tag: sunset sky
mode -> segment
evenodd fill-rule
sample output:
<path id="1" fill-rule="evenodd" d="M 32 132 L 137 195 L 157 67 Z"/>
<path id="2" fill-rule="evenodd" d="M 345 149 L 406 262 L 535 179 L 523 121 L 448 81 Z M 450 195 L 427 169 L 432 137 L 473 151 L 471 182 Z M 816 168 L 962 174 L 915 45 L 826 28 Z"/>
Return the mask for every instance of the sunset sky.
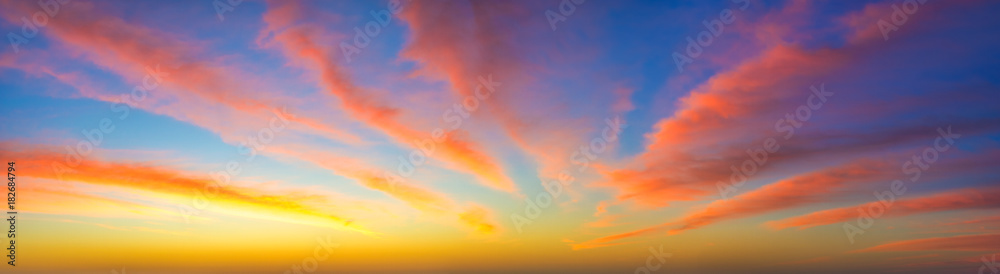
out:
<path id="1" fill-rule="evenodd" d="M 488 1 L 256 1 L 220 0 L 178 1 L 0 0 L 0 30 L 6 38 L 0 59 L 0 162 L 16 162 L 17 266 L 2 265 L 2 273 L 884 273 L 1000 273 L 1000 71 L 1000 2 L 987 0 L 909 1 L 600 1 L 596 0 Z"/>

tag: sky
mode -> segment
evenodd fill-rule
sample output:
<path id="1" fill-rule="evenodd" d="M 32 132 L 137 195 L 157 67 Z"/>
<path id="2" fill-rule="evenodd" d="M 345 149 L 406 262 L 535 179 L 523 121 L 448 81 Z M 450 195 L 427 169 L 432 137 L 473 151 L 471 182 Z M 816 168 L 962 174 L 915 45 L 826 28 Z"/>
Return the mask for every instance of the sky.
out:
<path id="1" fill-rule="evenodd" d="M 594 0 L 494 1 L 172 1 L 0 0 L 0 31 L 7 38 L 0 58 L 0 154 L 16 184 L 8 187 L 8 217 L 16 215 L 15 259 L 6 258 L 3 273 L 928 273 L 1000 273 L 1000 172 L 996 168 L 1000 158 L 1000 2 L 985 0 L 909 1 L 598 1 Z"/>

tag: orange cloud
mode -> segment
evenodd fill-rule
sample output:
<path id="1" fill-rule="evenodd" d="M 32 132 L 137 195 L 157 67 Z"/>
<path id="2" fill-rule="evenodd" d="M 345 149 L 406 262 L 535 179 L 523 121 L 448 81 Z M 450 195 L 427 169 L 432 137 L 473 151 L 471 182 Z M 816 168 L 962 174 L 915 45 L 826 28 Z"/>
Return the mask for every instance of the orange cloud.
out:
<path id="1" fill-rule="evenodd" d="M 889 39 L 896 39 L 901 36 L 913 35 L 913 33 L 903 29 L 889 31 L 884 34 L 880 26 L 879 21 L 891 22 L 890 15 L 894 12 L 892 5 L 899 5 L 899 3 L 889 2 L 882 2 L 880 3 L 870 3 L 865 5 L 864 9 L 846 15 L 840 18 L 841 23 L 850 29 L 853 33 L 848 39 L 851 43 L 858 44 L 863 44 L 869 42 L 883 42 Z M 976 0 L 961 0 L 959 1 L 950 1 L 945 5 L 931 5 L 921 4 L 918 8 L 919 16 L 924 19 L 907 22 L 908 28 L 919 29 L 929 27 L 933 24 L 937 23 L 941 20 L 945 20 L 941 15 L 949 11 L 981 8 L 984 3 L 988 3 L 990 1 Z"/>
<path id="2" fill-rule="evenodd" d="M 813 172 L 778 181 L 726 200 L 717 200 L 710 203 L 703 209 L 688 214 L 678 220 L 628 232 L 600 238 L 575 245 L 582 247 L 596 246 L 627 238 L 649 235 L 666 231 L 671 235 L 713 224 L 720 221 L 753 216 L 806 205 L 827 202 L 840 195 L 850 193 L 867 182 L 888 180 L 894 174 L 886 173 L 893 170 L 887 160 L 863 159 L 844 165 Z M 937 195 L 922 199 L 896 201 L 891 210 L 887 210 L 887 216 L 902 216 L 919 213 L 970 208 L 992 208 L 1000 205 L 994 197 L 1000 195 L 1000 190 L 967 190 Z M 857 218 L 856 207 L 851 207 L 814 213 L 806 216 L 775 222 L 767 222 L 770 227 L 784 228 L 797 225 L 812 226 L 840 222 Z M 969 159 L 938 167 L 944 169 L 960 169 L 972 163 L 982 161 L 978 156 Z M 588 226 L 605 224 L 606 220 L 587 224 Z M 984 153 L 980 157 L 992 157 L 992 153 Z"/>
<path id="3" fill-rule="evenodd" d="M 393 106 L 386 100 L 369 91 L 355 85 L 343 67 L 336 63 L 330 48 L 317 41 L 329 36 L 323 34 L 318 26 L 306 23 L 294 24 L 295 18 L 304 8 L 293 2 L 272 2 L 269 11 L 264 17 L 268 25 L 261 37 L 271 37 L 278 42 L 288 57 L 295 59 L 296 63 L 307 64 L 320 74 L 320 81 L 329 92 L 339 97 L 345 110 L 358 119 L 373 127 L 381 130 L 399 142 L 417 148 L 411 142 L 428 138 L 428 134 L 407 125 L 402 119 L 404 110 Z M 499 164 L 473 142 L 459 139 L 453 134 L 447 134 L 444 140 L 437 144 L 436 155 L 454 165 L 458 169 L 477 175 L 486 186 L 509 192 L 517 192 L 517 187 L 505 174 Z"/>
<path id="4" fill-rule="evenodd" d="M 647 145 L 645 150 L 622 168 L 601 170 L 608 180 L 597 185 L 618 189 L 618 202 L 631 200 L 644 207 L 663 207 L 674 201 L 694 201 L 718 192 L 717 183 L 729 181 L 731 164 L 737 167 L 750 157 L 744 150 L 759 148 L 764 138 L 775 137 L 782 147 L 780 153 L 768 155 L 767 167 L 808 159 L 815 164 L 817 154 L 832 159 L 845 151 L 870 153 L 873 147 L 904 144 L 915 139 L 914 129 L 905 127 L 886 130 L 881 134 L 868 136 L 853 135 L 851 140 L 826 138 L 839 134 L 835 130 L 787 141 L 780 137 L 785 135 L 774 132 L 775 122 L 805 102 L 810 95 L 809 86 L 819 87 L 824 78 L 839 76 L 843 69 L 865 56 L 874 49 L 882 50 L 886 48 L 883 41 L 868 39 L 861 46 L 846 48 L 824 48 L 812 49 L 789 43 L 771 43 L 758 56 L 743 60 L 722 73 L 715 74 L 684 97 L 672 116 L 659 121 L 652 132 L 646 135 Z M 722 220 L 775 211 L 793 206 L 828 200 L 828 194 L 833 194 L 851 180 L 886 178 L 878 170 L 860 166 L 854 170 L 848 169 L 837 172 L 809 174 L 776 183 L 738 197 L 728 203 L 720 201 L 709 204 L 705 210 L 686 215 L 682 220 L 589 241 L 581 246 L 594 246 L 625 238 L 658 233 L 679 224 L 675 232 L 696 228 Z M 882 106 L 872 107 L 853 106 L 842 118 L 846 120 L 863 117 L 894 114 L 896 110 Z M 795 10 L 805 8 L 805 4 L 797 4 L 780 13 L 765 16 L 766 24 L 773 25 Z M 758 36 L 783 36 L 791 30 L 781 27 L 766 30 Z M 908 107 L 933 101 L 908 101 Z M 855 218 L 857 214 L 852 208 L 848 218 Z M 771 37 L 762 40 L 782 41 Z M 969 125 L 975 128 L 984 128 L 978 125 Z"/>
<path id="5" fill-rule="evenodd" d="M 969 225 L 994 224 L 1000 224 L 1000 216 L 996 216 L 992 217 L 978 218 L 976 219 L 957 222 L 954 222 L 943 224 L 945 226 Z"/>
<path id="6" fill-rule="evenodd" d="M 606 227 L 611 227 L 621 225 L 623 224 L 615 222 L 624 215 L 607 215 L 599 218 L 598 220 L 584 224 L 585 227 L 601 228 Z"/>
<path id="7" fill-rule="evenodd" d="M 747 157 L 743 150 L 759 147 L 765 138 L 776 137 L 782 148 L 767 161 L 768 168 L 819 154 L 834 155 L 847 151 L 870 153 L 872 147 L 898 145 L 917 136 L 909 124 L 895 128 L 886 126 L 878 133 L 857 133 L 850 139 L 824 140 L 843 133 L 834 131 L 845 126 L 864 126 L 864 117 L 879 117 L 904 113 L 902 108 L 915 109 L 947 103 L 962 104 L 956 96 L 946 95 L 909 99 L 898 108 L 858 101 L 848 111 L 844 108 L 821 110 L 838 116 L 838 120 L 810 121 L 803 127 L 828 129 L 807 138 L 784 139 L 786 132 L 775 132 L 776 122 L 806 102 L 810 95 L 810 86 L 820 87 L 827 80 L 857 77 L 848 67 L 864 64 L 872 56 L 891 53 L 898 45 L 886 43 L 881 36 L 854 41 L 849 46 L 834 48 L 811 48 L 799 42 L 808 41 L 797 28 L 812 20 L 808 2 L 790 2 L 783 9 L 763 15 L 760 20 L 733 27 L 743 36 L 732 50 L 742 58 L 734 58 L 718 68 L 722 72 L 714 74 L 683 97 L 672 115 L 657 122 L 652 131 L 646 135 L 646 149 L 622 167 L 601 171 L 608 179 L 597 186 L 617 188 L 619 201 L 629 200 L 646 207 L 663 207 L 674 201 L 693 201 L 717 193 L 716 183 L 729 181 L 730 165 L 739 166 Z M 889 14 L 867 10 L 851 14 L 840 21 L 844 28 L 836 28 L 836 32 L 809 29 L 805 36 L 820 35 L 842 36 L 849 39 L 864 31 L 861 27 L 875 27 L 871 23 Z M 954 5 L 939 5 L 934 8 L 921 7 L 920 16 L 935 17 L 943 9 L 962 10 L 972 8 L 968 3 Z M 911 38 L 940 27 L 907 26 L 910 31 L 893 34 Z M 763 46 L 762 50 L 749 54 L 743 43 Z M 920 20 L 921 24 L 937 24 L 942 20 Z M 839 92 L 832 82 L 825 86 L 832 92 Z M 990 122 L 981 122 L 969 127 L 982 128 Z M 854 99 L 869 97 L 847 94 Z M 817 123 L 840 123 L 834 126 Z M 833 95 L 832 101 L 843 95 Z"/>
<path id="8" fill-rule="evenodd" d="M 473 205 L 463 209 L 442 194 L 408 184 L 399 178 L 387 177 L 385 171 L 380 172 L 377 168 L 370 167 L 354 159 L 341 157 L 327 153 L 312 151 L 304 154 L 305 149 L 294 147 L 275 147 L 268 149 L 269 152 L 281 155 L 286 155 L 307 161 L 332 171 L 339 175 L 353 179 L 364 186 L 384 193 L 406 203 L 412 207 L 421 211 L 437 214 L 456 216 L 460 222 L 478 232 L 485 233 L 492 233 L 496 231 L 497 225 L 491 220 L 489 211 L 477 205 Z"/>
<path id="9" fill-rule="evenodd" d="M 988 188 L 986 189 L 963 189 L 921 197 L 897 200 L 886 211 L 883 217 L 898 217 L 926 213 L 979 208 L 1000 208 L 1000 188 Z M 768 226 L 777 229 L 796 227 L 803 229 L 816 226 L 845 222 L 858 218 L 858 208 L 866 208 L 870 206 L 875 206 L 881 203 L 877 201 L 855 206 L 824 210 L 801 216 L 793 217 L 777 221 L 768 222 Z"/>
<path id="10" fill-rule="evenodd" d="M 168 93 L 186 100 L 202 100 L 217 104 L 221 104 L 247 115 L 266 118 L 273 111 L 281 110 L 286 105 L 277 105 L 271 102 L 291 101 L 291 98 L 277 98 L 277 94 L 271 93 L 267 94 L 239 79 L 255 79 L 233 68 L 215 64 L 210 60 L 217 59 L 204 56 L 201 52 L 204 45 L 186 41 L 179 37 L 132 22 L 127 22 L 117 17 L 105 14 L 93 3 L 84 2 L 63 6 L 67 10 L 52 18 L 43 32 L 55 41 L 68 46 L 69 50 L 108 70 L 118 74 L 132 83 L 149 86 L 148 96 Z M 360 137 L 310 118 L 291 115 L 287 118 L 315 132 L 336 140 L 354 144 L 361 143 Z M 214 131 L 224 127 L 212 126 L 213 122 L 200 115 L 190 115 L 191 108 L 180 111 L 165 111 L 148 103 L 140 104 L 132 100 L 126 100 L 130 105 L 147 109 L 155 113 L 166 114 L 184 121 L 190 121 Z M 39 8 L 31 3 L 14 1 L 4 5 L 14 11 L 4 16 L 9 22 L 20 23 L 17 13 L 29 14 Z M 121 96 L 103 96 L 92 94 L 83 94 L 93 98 L 113 102 L 121 100 Z M 41 68 L 57 77 L 61 77 L 54 69 Z M 155 81 L 146 80 L 146 75 L 155 75 Z M 186 106 L 172 105 L 181 108 Z"/>
<path id="11" fill-rule="evenodd" d="M 717 200 L 712 202 L 703 210 L 687 215 L 680 220 L 681 227 L 671 230 L 671 234 L 705 226 L 722 220 L 746 217 L 816 203 L 829 201 L 830 195 L 850 184 L 854 184 L 882 180 L 888 177 L 883 171 L 889 170 L 888 164 L 883 161 L 863 160 L 858 162 L 798 176 L 770 184 L 738 196 L 730 200 Z"/>
<path id="12" fill-rule="evenodd" d="M 717 200 L 707 205 L 705 209 L 689 214 L 679 220 L 633 231 L 600 238 L 575 245 L 574 248 L 584 248 L 595 247 L 622 239 L 653 234 L 669 229 L 669 234 L 676 234 L 688 230 L 698 228 L 724 220 L 746 217 L 808 204 L 827 201 L 829 195 L 850 184 L 866 182 L 887 177 L 880 171 L 887 170 L 887 164 L 881 161 L 863 160 L 854 163 L 802 175 L 773 183 L 747 193 L 737 196 L 730 200 Z"/>
<path id="13" fill-rule="evenodd" d="M 981 235 L 968 235 L 922 239 L 908 240 L 893 242 L 855 251 L 852 252 L 874 252 L 897 251 L 919 251 L 938 250 L 961 251 L 995 251 L 1000 244 L 1000 234 L 983 234 Z"/>
<path id="14" fill-rule="evenodd" d="M 178 212 L 128 201 L 121 200 L 95 195 L 88 194 L 67 184 L 63 184 L 59 181 L 27 177 L 22 177 L 17 187 L 18 195 L 20 195 L 18 209 L 22 211 L 50 214 L 85 216 L 99 218 L 122 217 L 156 219 L 170 219 L 175 220 L 181 217 Z M 16 164 L 21 165 L 21 161 Z"/>
<path id="15" fill-rule="evenodd" d="M 552 119 L 566 113 L 562 109 L 551 107 L 565 103 L 568 98 L 557 97 L 558 92 L 548 93 L 540 92 L 533 86 L 539 67 L 520 54 L 524 50 L 509 42 L 539 35 L 549 35 L 547 28 L 531 25 L 524 7 L 512 2 L 454 1 L 425 1 L 411 3 L 400 12 L 400 16 L 410 29 L 409 42 L 400 54 L 403 59 L 416 61 L 420 65 L 416 75 L 445 80 L 458 98 L 476 97 L 480 77 L 493 74 L 502 84 L 503 91 L 491 94 L 489 98 L 483 101 L 479 111 L 500 125 L 507 137 L 511 138 L 520 149 L 530 155 L 539 167 L 538 171 L 540 179 L 555 178 L 570 167 L 570 158 L 578 147 L 588 145 L 588 132 L 595 136 L 600 133 L 584 119 Z M 619 87 L 607 90 L 614 102 L 606 105 L 617 115 L 633 109 L 629 99 L 632 90 Z M 531 50 L 549 50 L 535 43 Z"/>
<path id="16" fill-rule="evenodd" d="M 221 209 L 231 211 L 239 215 L 350 229 L 368 234 L 372 233 L 354 224 L 349 219 L 315 210 L 305 203 L 310 202 L 324 202 L 325 197 L 291 192 L 278 194 L 260 193 L 250 189 L 218 183 L 209 178 L 186 174 L 182 172 L 140 163 L 112 162 L 105 162 L 87 158 L 76 160 L 68 160 L 65 154 L 57 153 L 47 147 L 32 147 L 22 144 L 3 143 L 0 154 L 5 159 L 13 159 L 17 163 L 19 176 L 79 182 L 96 185 L 121 187 L 154 195 L 163 195 L 185 198 L 192 198 L 200 194 L 209 203 L 223 205 Z M 12 147 L 30 147 L 27 149 L 12 149 Z"/>
<path id="17" fill-rule="evenodd" d="M 624 244 L 627 242 L 613 243 L 616 241 L 623 239 L 654 234 L 659 233 L 672 224 L 665 224 L 656 226 L 619 234 L 599 238 L 575 244 L 570 244 L 573 250 L 585 249 Z"/>
<path id="18" fill-rule="evenodd" d="M 469 226 L 473 228 L 477 231 L 483 233 L 491 233 L 496 230 L 496 226 L 493 224 L 488 211 L 480 207 L 473 207 L 464 212 L 460 213 L 459 218 L 462 222 Z"/>
<path id="19" fill-rule="evenodd" d="M 843 62 L 844 57 L 838 52 L 826 50 L 811 52 L 792 46 L 776 46 L 767 50 L 759 57 L 748 61 L 727 72 L 716 75 L 681 99 L 680 107 L 671 117 L 660 120 L 646 136 L 648 143 L 644 152 L 636 157 L 629 167 L 602 171 L 608 180 L 598 185 L 615 187 L 620 190 L 618 201 L 634 200 L 641 205 L 652 207 L 666 206 L 671 201 L 690 201 L 716 192 L 716 182 L 728 180 L 731 165 L 738 165 L 748 157 L 741 148 L 750 148 L 768 137 L 777 137 L 780 143 L 782 134 L 773 132 L 774 122 L 784 117 L 783 111 L 795 110 L 792 102 L 803 103 L 810 94 L 809 86 L 821 84 L 809 81 L 812 77 L 830 70 Z M 773 165 L 778 160 L 772 154 L 766 165 Z"/>

